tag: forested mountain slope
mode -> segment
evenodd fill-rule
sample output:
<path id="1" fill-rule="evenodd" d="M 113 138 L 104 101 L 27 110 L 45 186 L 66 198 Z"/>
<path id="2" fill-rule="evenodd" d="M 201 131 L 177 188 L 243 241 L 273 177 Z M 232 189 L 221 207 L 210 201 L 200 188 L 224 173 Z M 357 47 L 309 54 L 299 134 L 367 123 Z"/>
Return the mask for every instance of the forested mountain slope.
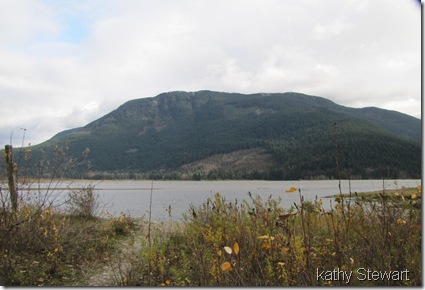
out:
<path id="1" fill-rule="evenodd" d="M 323 98 L 296 93 L 254 94 L 249 95 L 208 91 L 194 92 L 169 92 L 150 98 L 142 98 L 127 102 L 115 110 L 84 127 L 61 132 L 50 140 L 34 147 L 33 151 L 43 148 L 44 152 L 51 152 L 54 145 L 66 146 L 68 155 L 78 160 L 77 170 L 72 172 L 73 177 L 140 178 L 192 178 L 196 179 L 235 178 L 292 179 L 325 178 L 336 178 L 338 173 L 335 160 L 338 155 L 342 177 L 371 178 L 421 178 L 421 121 L 402 113 L 375 108 L 354 109 L 342 106 Z M 86 156 L 82 158 L 84 150 Z"/>

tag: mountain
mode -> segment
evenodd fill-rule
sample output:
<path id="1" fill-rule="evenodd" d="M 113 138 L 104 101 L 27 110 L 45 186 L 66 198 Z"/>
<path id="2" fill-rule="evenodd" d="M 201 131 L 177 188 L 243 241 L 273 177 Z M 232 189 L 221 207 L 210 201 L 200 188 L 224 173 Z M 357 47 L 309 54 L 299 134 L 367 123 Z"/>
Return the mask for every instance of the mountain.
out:
<path id="1" fill-rule="evenodd" d="M 167 92 L 154 97 L 128 101 L 115 110 L 83 127 L 61 132 L 49 140 L 32 148 L 33 152 L 41 149 L 45 152 L 52 152 L 57 145 L 65 146 L 68 156 L 77 159 L 77 169 L 68 173 L 76 177 L 115 178 L 226 179 L 230 178 L 285 179 L 337 178 L 340 173 L 342 177 L 361 178 L 421 178 L 421 120 L 398 112 L 374 108 L 356 109 L 342 106 L 324 98 L 291 92 L 271 94 L 243 94 L 208 91 L 193 92 Z M 38 162 L 33 154 L 33 165 Z M 338 156 L 339 170 L 335 164 Z M 82 157 L 83 151 L 87 157 Z"/>

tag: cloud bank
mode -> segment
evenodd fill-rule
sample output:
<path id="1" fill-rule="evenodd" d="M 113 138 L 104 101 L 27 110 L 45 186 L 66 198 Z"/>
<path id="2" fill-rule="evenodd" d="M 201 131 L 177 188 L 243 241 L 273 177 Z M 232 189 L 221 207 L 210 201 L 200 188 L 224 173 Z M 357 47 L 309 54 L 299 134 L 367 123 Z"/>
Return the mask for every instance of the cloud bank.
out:
<path id="1" fill-rule="evenodd" d="M 162 92 L 178 90 L 193 91 L 204 89 L 244 93 L 292 91 L 326 97 L 344 106 L 361 107 L 371 106 L 400 111 L 421 118 L 421 7 L 416 1 L 382 0 L 367 1 L 363 0 L 303 0 L 291 1 L 269 0 L 187 0 L 177 1 L 167 0 L 145 1 L 120 0 L 62 1 L 35 0 L 28 2 L 5 0 L 0 11 L 0 92 L 2 103 L 0 110 L 0 143 L 8 144 L 13 130 L 13 143 L 20 144 L 22 133 L 18 128 L 26 128 L 26 142 L 38 143 L 46 140 L 62 130 L 83 126 L 109 112 L 130 99 L 154 96 Z"/>

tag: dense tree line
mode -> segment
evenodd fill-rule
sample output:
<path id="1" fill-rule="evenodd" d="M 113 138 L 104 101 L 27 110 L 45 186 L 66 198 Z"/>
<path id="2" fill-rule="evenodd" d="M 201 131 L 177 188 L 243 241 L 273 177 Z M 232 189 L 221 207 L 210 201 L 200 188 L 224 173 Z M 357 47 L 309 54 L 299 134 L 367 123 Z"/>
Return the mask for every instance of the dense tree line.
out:
<path id="1" fill-rule="evenodd" d="M 42 149 L 46 160 L 54 160 L 53 150 L 58 144 L 66 148 L 70 158 L 77 160 L 74 175 L 101 177 L 102 173 L 116 172 L 115 176 L 177 179 L 181 178 L 180 166 L 219 154 L 254 148 L 263 148 L 272 155 L 277 165 L 269 170 L 231 170 L 224 168 L 208 172 L 194 172 L 191 179 L 288 179 L 337 178 L 340 173 L 344 179 L 350 176 L 361 178 L 421 178 L 421 145 L 417 138 L 417 127 L 421 120 L 378 109 L 373 110 L 378 117 L 375 124 L 371 113 L 339 106 L 325 99 L 293 93 L 244 95 L 203 91 L 196 93 L 175 92 L 160 95 L 156 97 L 130 101 L 114 111 L 82 128 L 60 134 L 46 143 L 33 147 L 34 152 Z M 34 154 L 32 162 L 36 164 L 42 159 Z M 82 158 L 83 153 L 88 147 L 91 153 Z M 336 157 L 339 162 L 339 173 L 336 167 Z M 405 132 L 397 133 L 406 126 Z"/>

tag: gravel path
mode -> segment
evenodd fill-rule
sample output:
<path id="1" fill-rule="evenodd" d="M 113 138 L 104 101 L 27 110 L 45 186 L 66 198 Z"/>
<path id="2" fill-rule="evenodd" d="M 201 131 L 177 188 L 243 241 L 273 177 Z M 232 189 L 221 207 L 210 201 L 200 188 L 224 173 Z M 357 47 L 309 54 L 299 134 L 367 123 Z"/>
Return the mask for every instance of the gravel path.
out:
<path id="1" fill-rule="evenodd" d="M 90 268 L 88 268 L 84 276 L 78 286 L 121 286 L 125 284 L 121 279 L 129 272 L 134 264 L 137 263 L 137 258 L 141 254 L 143 241 L 147 243 L 148 223 L 142 220 L 135 220 L 135 227 L 131 234 L 117 241 L 116 252 L 111 255 Z M 180 230 L 182 225 L 174 222 L 163 222 L 159 223 L 153 222 L 151 225 L 151 235 L 160 233 L 162 237 L 164 237 L 173 231 Z"/>
<path id="2" fill-rule="evenodd" d="M 88 269 L 85 276 L 82 280 L 82 286 L 119 286 L 121 283 L 121 277 L 120 273 L 125 273 L 130 270 L 132 264 L 131 261 L 135 259 L 142 249 L 142 240 L 146 238 L 147 229 L 145 223 L 140 220 L 136 220 L 135 229 L 127 236 L 117 241 L 116 252 L 109 256 L 102 262 L 98 263 L 92 268 Z"/>

